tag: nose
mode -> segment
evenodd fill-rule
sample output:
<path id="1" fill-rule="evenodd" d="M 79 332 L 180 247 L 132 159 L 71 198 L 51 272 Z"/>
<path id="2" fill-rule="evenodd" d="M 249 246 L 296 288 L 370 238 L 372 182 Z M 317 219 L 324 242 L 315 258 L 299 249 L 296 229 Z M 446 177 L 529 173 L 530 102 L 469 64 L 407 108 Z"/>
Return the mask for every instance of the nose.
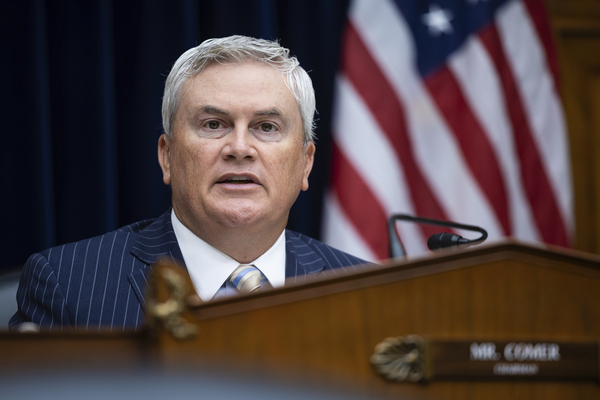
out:
<path id="1" fill-rule="evenodd" d="M 227 141 L 222 151 L 222 155 L 225 160 L 233 160 L 254 159 L 257 154 L 253 144 L 253 137 L 247 128 L 244 127 L 236 128 L 225 137 Z"/>

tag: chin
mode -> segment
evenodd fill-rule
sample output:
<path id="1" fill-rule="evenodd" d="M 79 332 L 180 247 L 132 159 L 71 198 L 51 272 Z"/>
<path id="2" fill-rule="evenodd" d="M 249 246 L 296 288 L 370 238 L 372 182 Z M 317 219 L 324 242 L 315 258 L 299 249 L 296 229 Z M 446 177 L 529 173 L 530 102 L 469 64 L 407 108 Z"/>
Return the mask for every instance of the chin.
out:
<path id="1" fill-rule="evenodd" d="M 228 227 L 233 228 L 249 228 L 258 225 L 260 221 L 256 219 L 252 218 L 236 217 L 229 217 L 221 220 L 222 224 Z"/>
<path id="2" fill-rule="evenodd" d="M 258 224 L 262 219 L 260 214 L 257 210 L 237 209 L 235 210 L 227 210 L 226 212 L 222 212 L 218 214 L 218 218 L 223 225 L 230 227 L 247 227 Z"/>

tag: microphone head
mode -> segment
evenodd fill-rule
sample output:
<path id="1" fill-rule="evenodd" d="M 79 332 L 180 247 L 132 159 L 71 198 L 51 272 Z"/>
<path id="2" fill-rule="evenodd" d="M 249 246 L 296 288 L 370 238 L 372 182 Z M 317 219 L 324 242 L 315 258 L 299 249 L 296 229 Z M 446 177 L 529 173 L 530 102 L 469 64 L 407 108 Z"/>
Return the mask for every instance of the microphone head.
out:
<path id="1" fill-rule="evenodd" d="M 446 232 L 441 233 L 437 233 L 430 236 L 427 242 L 428 248 L 433 251 L 438 250 L 444 248 L 453 247 L 457 247 L 461 245 L 468 244 L 470 240 L 462 238 L 460 235 Z"/>

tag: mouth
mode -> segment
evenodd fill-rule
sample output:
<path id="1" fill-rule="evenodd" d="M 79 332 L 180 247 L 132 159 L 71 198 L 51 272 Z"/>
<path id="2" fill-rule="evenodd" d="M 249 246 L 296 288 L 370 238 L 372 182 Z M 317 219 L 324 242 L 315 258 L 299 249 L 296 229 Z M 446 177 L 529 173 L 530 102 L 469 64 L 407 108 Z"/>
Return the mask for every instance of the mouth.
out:
<path id="1" fill-rule="evenodd" d="M 219 179 L 216 183 L 219 184 L 231 184 L 240 185 L 257 184 L 259 183 L 257 178 L 251 175 L 230 175 L 228 174 Z"/>

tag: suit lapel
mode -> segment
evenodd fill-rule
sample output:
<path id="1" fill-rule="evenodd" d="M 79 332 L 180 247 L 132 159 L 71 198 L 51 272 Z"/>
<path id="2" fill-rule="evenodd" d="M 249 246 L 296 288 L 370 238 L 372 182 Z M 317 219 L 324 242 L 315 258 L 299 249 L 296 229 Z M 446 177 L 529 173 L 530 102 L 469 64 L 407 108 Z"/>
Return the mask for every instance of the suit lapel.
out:
<path id="1" fill-rule="evenodd" d="M 286 278 L 295 281 L 301 277 L 305 280 L 307 276 L 316 274 L 324 270 L 327 266 L 326 260 L 312 248 L 309 243 L 301 239 L 298 235 L 286 229 Z"/>
<path id="2" fill-rule="evenodd" d="M 180 265 L 184 265 L 183 257 L 171 224 L 171 208 L 147 227 L 140 231 L 137 241 L 132 245 L 131 254 L 136 258 L 135 263 L 135 270 L 127 277 L 140 302 L 145 310 L 144 290 L 147 285 L 147 278 L 152 266 L 158 258 L 165 256 L 171 258 Z"/>
<path id="3" fill-rule="evenodd" d="M 137 241 L 132 245 L 131 253 L 135 258 L 135 270 L 129 274 L 128 279 L 141 304 L 145 310 L 144 290 L 148 282 L 147 278 L 153 264 L 161 256 L 171 257 L 176 262 L 185 267 L 181 251 L 171 224 L 171 211 L 170 209 L 146 228 L 140 231 Z M 309 243 L 293 232 L 286 230 L 286 278 L 294 281 L 318 274 L 327 268 L 327 261 Z"/>

